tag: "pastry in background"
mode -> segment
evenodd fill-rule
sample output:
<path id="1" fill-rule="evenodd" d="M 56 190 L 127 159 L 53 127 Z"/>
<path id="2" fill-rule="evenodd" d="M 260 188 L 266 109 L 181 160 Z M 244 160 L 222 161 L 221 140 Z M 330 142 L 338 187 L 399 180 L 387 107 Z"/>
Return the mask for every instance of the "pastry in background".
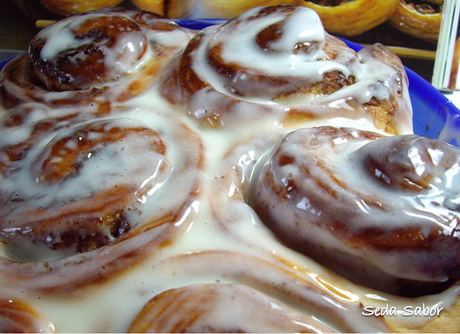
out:
<path id="1" fill-rule="evenodd" d="M 149 11 L 162 16 L 165 16 L 165 1 L 163 0 L 131 0 L 132 3 L 137 7 L 141 9 Z"/>
<path id="2" fill-rule="evenodd" d="M 168 18 L 180 18 L 187 17 L 194 10 L 197 5 L 201 0 L 170 0 L 165 2 L 167 2 L 166 8 L 164 16 Z"/>
<path id="3" fill-rule="evenodd" d="M 204 17 L 225 18 L 232 18 L 245 12 L 253 8 L 261 6 L 289 5 L 299 5 L 303 0 L 267 0 L 269 1 L 261 0 L 253 0 L 249 1 L 241 0 L 201 0 L 199 8 L 201 12 Z"/>
<path id="4" fill-rule="evenodd" d="M 137 7 L 141 9 L 150 11 L 168 18 L 178 18 L 187 17 L 195 8 L 197 0 L 172 0 L 168 1 L 162 0 L 131 0 L 132 3 Z"/>
<path id="5" fill-rule="evenodd" d="M 114 7 L 121 3 L 124 0 L 97 0 L 93 1 L 85 0 L 39 0 L 45 8 L 51 12 L 56 13 L 63 16 L 68 16 L 79 13 L 83 13 L 91 11 Z"/>
<path id="6" fill-rule="evenodd" d="M 438 39 L 442 17 L 442 5 L 443 1 L 435 0 L 425 1 L 401 0 L 398 5 L 394 13 L 389 20 L 390 25 L 402 32 L 418 38 L 435 41 Z"/>
<path id="7" fill-rule="evenodd" d="M 386 21 L 391 17 L 400 0 L 346 0 L 342 1 L 332 0 L 311 0 L 309 1 L 302 1 L 303 6 L 311 8 L 315 10 L 321 18 L 325 29 L 330 33 L 345 36 L 353 36 L 358 35 Z"/>

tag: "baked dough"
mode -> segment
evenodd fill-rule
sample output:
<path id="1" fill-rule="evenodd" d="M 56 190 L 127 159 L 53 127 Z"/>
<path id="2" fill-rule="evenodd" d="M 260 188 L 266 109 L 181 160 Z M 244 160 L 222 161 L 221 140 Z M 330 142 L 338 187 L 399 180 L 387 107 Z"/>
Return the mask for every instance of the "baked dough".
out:
<path id="1" fill-rule="evenodd" d="M 399 0 L 354 0 L 350 1 L 342 1 L 333 5 L 324 4 L 320 1 L 303 1 L 302 5 L 310 8 L 316 11 L 321 18 L 325 29 L 331 33 L 346 36 L 352 36 L 359 35 L 368 30 L 388 20 L 392 15 L 399 3 Z"/>
<path id="2" fill-rule="evenodd" d="M 97 0 L 93 1 L 83 0 L 40 0 L 40 3 L 48 10 L 54 13 L 64 16 L 68 16 L 79 13 L 83 13 L 96 10 L 115 7 L 120 4 L 124 0 Z"/>
<path id="3" fill-rule="evenodd" d="M 437 41 L 441 25 L 442 15 L 442 4 L 433 4 L 432 6 L 426 5 L 416 5 L 416 1 L 411 1 L 401 0 L 394 13 L 389 20 L 390 25 L 399 30 L 405 33 L 418 38 Z"/>

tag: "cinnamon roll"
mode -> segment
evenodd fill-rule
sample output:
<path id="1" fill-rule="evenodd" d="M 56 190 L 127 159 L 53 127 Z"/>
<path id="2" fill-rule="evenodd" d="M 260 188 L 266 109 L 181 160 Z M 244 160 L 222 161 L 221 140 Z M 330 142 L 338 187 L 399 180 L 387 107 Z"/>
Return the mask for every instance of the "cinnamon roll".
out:
<path id="1" fill-rule="evenodd" d="M 428 40 L 437 41 L 441 25 L 442 15 L 442 8 L 443 1 L 428 1 L 406 0 L 401 0 L 392 16 L 388 19 L 391 26 L 405 33 L 415 37 Z"/>
<path id="2" fill-rule="evenodd" d="M 1 74 L 0 92 L 3 107 L 10 108 L 26 102 L 39 102 L 52 106 L 75 105 L 94 105 L 105 109 L 110 104 L 125 101 L 142 93 L 153 84 L 164 64 L 188 42 L 190 33 L 171 21 L 163 19 L 153 13 L 137 10 L 112 9 L 72 16 L 62 20 L 40 31 L 32 41 L 28 52 L 14 59 L 5 66 Z"/>
<path id="3" fill-rule="evenodd" d="M 394 332 L 460 329 L 455 319 L 460 309 L 459 253 L 456 238 L 458 149 L 436 140 L 413 136 L 406 75 L 398 57 L 379 44 L 357 53 L 324 31 L 317 13 L 303 6 L 258 7 L 222 25 L 206 28 L 198 33 L 177 27 L 168 20 L 144 12 L 113 9 L 75 16 L 40 33 L 30 48 L 31 52 L 8 65 L 2 75 L 0 99 L 5 106 L 0 113 L 0 297 L 0 327 L 6 320 L 28 325 L 28 319 L 39 319 L 33 330 L 67 332 L 182 331 L 234 331 Z M 86 77 L 66 67 L 91 58 L 107 60 L 119 57 L 105 53 L 107 46 L 94 47 L 86 59 L 84 39 L 100 38 L 109 43 L 117 41 L 124 64 L 112 72 L 96 66 Z M 387 304 L 400 310 L 406 306 L 444 309 L 434 317 L 378 316 L 367 311 Z M 47 72 L 54 64 L 48 57 L 63 39 L 76 53 L 59 53 L 59 71 Z M 149 79 L 142 69 L 155 54 L 159 63 Z M 32 73 L 30 85 L 20 86 L 22 73 Z M 93 31 L 82 40 L 74 38 L 77 31 Z M 27 59 L 30 71 L 15 66 Z M 112 40 L 108 37 L 113 30 L 122 35 Z M 229 324 L 230 314 L 239 317 Z"/>
<path id="4" fill-rule="evenodd" d="M 14 150 L 19 146 L 3 147 L 11 164 L 4 167 L 3 182 L 17 184 L 16 190 L 3 187 L 1 199 L 3 209 L 0 220 L 2 242 L 6 244 L 11 254 L 21 254 L 27 258 L 37 255 L 40 244 L 56 252 L 87 252 L 113 242 L 134 227 L 129 216 L 136 210 L 135 204 L 165 181 L 170 172 L 171 166 L 166 154 L 166 147 L 159 134 L 142 125 L 129 120 L 118 120 L 114 121 L 95 121 L 62 131 L 42 147 L 25 152 L 25 156 L 18 161 L 16 157 L 21 154 Z M 140 156 L 135 152 L 149 152 L 146 156 Z M 115 170 L 107 169 L 107 166 L 118 166 Z"/>
<path id="5" fill-rule="evenodd" d="M 54 328 L 52 324 L 44 319 L 25 303 L 21 301 L 6 299 L 0 299 L 0 331 L 3 333 L 54 333 Z"/>
<path id="6" fill-rule="evenodd" d="M 61 118 L 53 118 L 55 110 L 22 110 L 16 114 L 10 114 L 2 123 L 0 170 L 2 181 L 0 185 L 0 200 L 3 209 L 0 214 L 0 235 L 4 260 L 3 273 L 19 277 L 28 276 L 31 272 L 40 272 L 44 261 L 59 259 L 71 263 L 76 260 L 69 260 L 79 254 L 87 254 L 85 262 L 94 256 L 96 261 L 100 261 L 95 250 L 104 248 L 103 254 L 110 252 L 105 248 L 116 247 L 139 235 L 137 245 L 144 243 L 157 243 L 158 233 L 152 232 L 151 239 L 147 238 L 149 230 L 167 231 L 160 235 L 162 241 L 170 239 L 182 229 L 173 224 L 181 221 L 185 222 L 196 192 L 202 163 L 201 142 L 190 128 L 176 121 L 146 112 L 145 116 L 140 116 L 141 110 L 135 110 L 137 118 L 104 118 L 85 120 L 71 114 L 60 114 Z M 32 262 L 29 271 L 19 264 L 8 264 L 12 261 Z M 137 260 L 147 254 L 138 250 L 136 256 L 127 257 L 125 261 Z M 119 257 L 127 246 L 123 245 L 112 251 Z M 91 281 L 87 272 L 83 277 L 86 282 Z M 107 254 L 102 261 L 112 261 Z M 184 179 L 180 185 L 175 182 L 179 179 Z M 70 271 L 77 281 L 79 276 Z M 100 277 L 100 273 L 94 272 L 95 278 Z M 67 263 L 67 269 L 74 266 Z M 117 265 L 114 270 L 121 270 Z"/>
<path id="7" fill-rule="evenodd" d="M 321 18 L 325 28 L 330 33 L 345 36 L 352 36 L 359 35 L 387 21 L 394 13 L 399 3 L 399 0 L 333 0 L 306 0 L 302 2 L 303 6 L 309 7 L 316 11 Z"/>
<path id="8" fill-rule="evenodd" d="M 146 332 L 161 332 L 165 333 L 180 332 L 196 332 L 200 333 L 211 332 L 229 333 L 274 332 L 323 333 L 337 332 L 312 317 L 302 313 L 271 297 L 255 289 L 243 284 L 196 284 L 168 290 L 156 296 L 148 302 L 129 328 L 129 332 L 135 333 Z"/>
<path id="9" fill-rule="evenodd" d="M 384 319 L 377 317 L 364 317 L 362 305 L 353 294 L 342 294 L 339 286 L 321 279 L 310 272 L 311 267 L 305 268 L 297 263 L 292 263 L 273 254 L 266 256 L 252 250 L 252 254 L 246 254 L 245 247 L 234 251 L 217 250 L 211 251 L 194 251 L 167 258 L 167 260 L 155 262 L 151 274 L 161 278 L 170 277 L 167 285 L 163 279 L 156 287 L 158 292 L 140 307 L 130 327 L 130 331 L 184 331 L 188 326 L 190 331 L 232 331 L 227 327 L 230 313 L 236 317 L 230 317 L 232 328 L 250 332 L 275 332 L 308 331 L 308 325 L 312 326 L 311 330 L 330 332 L 392 332 Z M 250 306 L 263 314 L 247 313 Z M 264 300 L 272 305 L 271 311 L 267 310 Z M 298 325 L 293 328 L 292 319 Z M 255 329 L 256 324 L 260 325 L 260 330 Z M 314 320 L 321 322 L 322 326 Z"/>
<path id="10" fill-rule="evenodd" d="M 161 84 L 162 93 L 166 98 L 202 123 L 217 127 L 265 119 L 284 125 L 300 124 L 306 121 L 315 121 L 341 117 L 352 119 L 368 119 L 377 129 L 391 133 L 411 132 L 411 106 L 408 102 L 407 78 L 399 58 L 381 45 L 372 46 L 357 53 L 340 40 L 326 33 L 317 14 L 312 9 L 295 6 L 275 6 L 253 9 L 221 25 L 207 28 L 193 37 L 183 53 L 172 62 Z"/>
<path id="11" fill-rule="evenodd" d="M 441 141 L 413 135 L 383 137 L 376 133 L 349 128 L 320 127 L 294 131 L 283 139 L 274 150 L 260 176 L 252 200 L 259 215 L 281 240 L 291 247 L 314 258 L 349 279 L 367 286 L 395 294 L 406 296 L 417 296 L 441 291 L 458 279 L 460 272 L 460 245 L 457 234 L 459 217 L 458 193 L 460 150 Z"/>

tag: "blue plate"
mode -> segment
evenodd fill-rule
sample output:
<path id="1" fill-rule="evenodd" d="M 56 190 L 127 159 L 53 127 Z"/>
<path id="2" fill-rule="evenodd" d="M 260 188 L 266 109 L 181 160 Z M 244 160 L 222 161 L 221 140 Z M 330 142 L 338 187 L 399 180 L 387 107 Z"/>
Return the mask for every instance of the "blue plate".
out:
<path id="1" fill-rule="evenodd" d="M 405 67 L 409 80 L 409 89 L 413 110 L 413 118 L 414 132 L 417 134 L 434 138 L 438 138 L 440 133 L 446 126 L 447 119 L 448 120 L 450 129 L 457 130 L 460 134 L 460 110 L 439 91 L 428 82 L 413 71 Z M 183 27 L 196 30 L 200 30 L 207 26 L 224 23 L 226 20 L 216 19 L 178 19 L 173 20 Z M 364 47 L 348 40 L 343 40 L 348 46 L 357 51 Z M 457 145 L 454 137 L 450 138 L 443 138 L 450 143 Z M 6 64 L 8 60 L 0 61 L 0 70 Z"/>

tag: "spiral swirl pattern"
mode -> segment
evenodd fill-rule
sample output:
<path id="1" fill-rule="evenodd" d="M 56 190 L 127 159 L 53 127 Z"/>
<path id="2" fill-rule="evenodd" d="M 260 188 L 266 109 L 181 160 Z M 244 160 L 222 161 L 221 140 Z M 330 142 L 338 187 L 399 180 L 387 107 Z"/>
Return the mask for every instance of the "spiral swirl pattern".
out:
<path id="1" fill-rule="evenodd" d="M 411 130 L 411 107 L 403 100 L 407 94 L 407 79 L 400 61 L 392 52 L 378 44 L 357 53 L 349 48 L 340 40 L 326 33 L 317 14 L 311 9 L 293 6 L 254 8 L 219 27 L 209 27 L 196 35 L 179 58 L 172 63 L 162 85 L 164 96 L 175 104 L 184 106 L 186 111 L 203 122 L 216 127 L 235 124 L 241 120 L 251 120 L 270 117 L 274 122 L 288 125 L 305 120 L 322 120 L 334 117 L 343 117 L 353 119 L 367 118 L 373 121 L 377 128 L 392 133 L 403 133 Z"/>
<path id="2" fill-rule="evenodd" d="M 95 105 L 99 108 L 108 108 L 110 104 L 128 100 L 145 91 L 157 78 L 165 62 L 179 52 L 182 45 L 187 42 L 191 35 L 189 31 L 183 29 L 173 22 L 149 12 L 138 10 L 124 10 L 110 9 L 87 14 L 71 16 L 40 31 L 32 41 L 28 53 L 16 58 L 6 66 L 2 73 L 2 83 L 0 88 L 4 107 L 11 108 L 31 101 L 44 103 L 50 106 L 77 105 Z"/>
<path id="3" fill-rule="evenodd" d="M 257 211 L 264 220 L 283 240 L 296 249 L 313 257 L 351 279 L 372 287 L 398 294 L 411 295 L 425 294 L 449 284 L 458 278 L 460 268 L 458 258 L 460 250 L 456 234 L 459 216 L 458 208 L 454 203 L 457 197 L 459 150 L 437 140 L 411 135 L 387 137 L 374 133 L 348 128 L 321 127 L 294 131 L 286 136 L 275 149 L 260 178 L 254 198 Z"/>

